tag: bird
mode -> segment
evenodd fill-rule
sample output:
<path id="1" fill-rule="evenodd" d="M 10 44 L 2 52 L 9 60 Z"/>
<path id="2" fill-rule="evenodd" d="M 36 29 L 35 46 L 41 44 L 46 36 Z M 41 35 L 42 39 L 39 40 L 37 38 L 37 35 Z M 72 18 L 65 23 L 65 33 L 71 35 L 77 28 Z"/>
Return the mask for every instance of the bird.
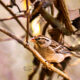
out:
<path id="1" fill-rule="evenodd" d="M 47 59 L 45 60 L 51 63 L 60 63 L 66 59 L 67 58 L 72 56 L 70 51 L 64 46 L 60 44 L 54 40 L 52 40 L 49 38 L 45 36 L 41 35 L 33 37 L 31 41 L 33 42 L 34 46 L 34 47 L 44 59 Z"/>
<path id="2" fill-rule="evenodd" d="M 57 68 L 61 70 L 62 71 L 64 71 L 69 63 L 71 59 L 71 58 L 73 55 L 77 57 L 77 56 L 80 57 L 80 56 L 77 55 L 73 53 L 66 47 L 57 42 L 56 41 L 49 38 L 43 35 L 38 35 L 40 36 L 35 36 L 31 39 L 32 43 L 33 41 L 34 47 L 43 58 L 48 62 L 53 65 Z M 54 73 L 55 72 L 53 72 L 49 70 L 43 65 L 42 68 L 42 72 L 41 71 L 42 75 L 40 75 L 40 78 L 43 74 L 45 75 L 43 76 L 48 75 L 50 79 Z M 63 78 L 63 80 L 68 80 L 65 78 Z M 45 72 L 46 74 L 42 73 Z M 50 72 L 47 72 L 48 71 Z"/>

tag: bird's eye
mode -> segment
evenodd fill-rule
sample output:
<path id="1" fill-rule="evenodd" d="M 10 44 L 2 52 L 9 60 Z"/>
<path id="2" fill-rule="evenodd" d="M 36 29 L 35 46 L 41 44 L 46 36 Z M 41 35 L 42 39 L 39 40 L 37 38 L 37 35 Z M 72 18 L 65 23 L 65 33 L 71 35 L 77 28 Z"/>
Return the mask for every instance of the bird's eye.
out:
<path id="1" fill-rule="evenodd" d="M 35 40 L 40 40 L 40 38 L 36 38 Z"/>

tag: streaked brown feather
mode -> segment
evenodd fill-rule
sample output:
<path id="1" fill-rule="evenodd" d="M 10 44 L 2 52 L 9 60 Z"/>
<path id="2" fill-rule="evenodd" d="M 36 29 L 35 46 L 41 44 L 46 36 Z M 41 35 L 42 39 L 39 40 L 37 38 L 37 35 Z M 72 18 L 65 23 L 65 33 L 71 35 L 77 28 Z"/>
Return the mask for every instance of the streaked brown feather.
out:
<path id="1" fill-rule="evenodd" d="M 69 53 L 70 54 L 71 53 L 67 48 L 53 40 L 52 41 L 52 42 L 50 46 L 54 49 L 56 53 L 64 54 L 68 54 Z"/>
<path id="2" fill-rule="evenodd" d="M 70 54 L 71 52 L 67 48 L 57 42 L 53 40 L 50 40 L 50 39 L 44 36 L 39 36 L 39 37 L 36 37 L 36 40 L 38 40 L 37 38 L 41 38 L 41 39 L 39 39 L 39 41 L 46 41 L 46 43 L 42 43 L 45 44 L 44 48 L 43 46 L 41 47 L 41 46 L 39 46 L 39 43 L 36 43 L 34 46 L 36 50 L 40 53 L 42 57 L 45 58 L 48 62 L 56 62 L 56 63 L 59 63 L 62 62 L 65 58 L 70 57 L 72 55 Z M 41 44 L 41 45 L 43 45 Z M 48 40 L 47 39 L 48 39 Z M 38 41 L 37 41 L 38 42 Z"/>

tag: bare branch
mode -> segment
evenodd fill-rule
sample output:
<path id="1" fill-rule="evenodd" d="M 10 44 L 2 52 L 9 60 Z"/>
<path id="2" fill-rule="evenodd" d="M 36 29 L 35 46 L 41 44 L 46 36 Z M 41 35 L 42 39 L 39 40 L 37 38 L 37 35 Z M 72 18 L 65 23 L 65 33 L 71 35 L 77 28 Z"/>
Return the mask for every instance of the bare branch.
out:
<path id="1" fill-rule="evenodd" d="M 73 33 L 69 31 L 64 27 L 64 24 L 61 24 L 57 19 L 53 18 L 53 16 L 48 13 L 42 8 L 41 10 L 40 8 L 40 12 L 41 14 L 47 22 L 51 24 L 53 28 L 55 28 L 59 30 L 65 35 L 71 35 Z"/>
<path id="2" fill-rule="evenodd" d="M 29 9 L 29 0 L 26 0 L 26 12 L 28 12 L 26 16 L 27 20 L 26 19 L 27 23 L 26 21 L 27 25 L 26 23 L 27 32 L 26 37 L 26 42 L 28 42 L 28 39 L 29 27 L 30 16 L 29 12 L 30 14 Z"/>
<path id="3" fill-rule="evenodd" d="M 65 35 L 70 35 L 74 33 L 75 32 L 70 31 L 64 27 L 64 24 L 61 24 L 59 20 L 56 19 L 51 15 L 47 12 L 46 11 L 42 6 L 42 2 L 38 2 L 37 7 L 39 8 L 35 8 L 35 9 L 32 14 L 31 20 L 35 19 L 33 17 L 37 16 L 38 14 L 39 16 L 39 12 L 45 20 L 50 24 L 51 24 L 53 28 L 55 28 L 59 30 Z M 37 15 L 36 16 L 36 14 L 37 14 Z"/>
<path id="4" fill-rule="evenodd" d="M 13 8 L 11 7 L 16 6 L 20 13 L 21 11 L 19 7 L 16 3 L 16 0 L 10 0 L 10 5 L 7 5 L 7 7 Z"/>
<path id="5" fill-rule="evenodd" d="M 14 35 L 2 29 L 0 29 L 0 31 L 12 38 L 22 45 L 36 56 L 38 60 L 46 66 L 49 70 L 54 71 L 64 77 L 68 80 L 70 80 L 70 78 L 64 73 L 60 70 L 55 67 L 46 61 L 35 49 L 28 44 L 26 42 L 26 44 L 21 40 L 19 39 Z"/>
<path id="6" fill-rule="evenodd" d="M 31 16 L 29 17 L 31 18 L 30 21 L 30 22 L 34 19 L 39 15 L 39 12 L 42 6 L 42 1 L 41 3 L 40 1 L 39 6 L 36 7 L 36 5 L 33 11 Z M 38 3 L 37 2 L 37 4 L 38 4 Z"/>
<path id="7" fill-rule="evenodd" d="M 7 7 L 6 6 L 3 1 L 0 0 L 0 4 L 12 15 L 17 22 L 26 33 L 26 30 L 22 23 L 20 21 L 12 11 Z"/>
<path id="8" fill-rule="evenodd" d="M 69 17 L 69 15 L 67 7 L 65 3 L 65 0 L 53 0 L 54 3 L 56 8 L 60 11 L 59 12 L 58 16 L 59 14 L 58 18 L 59 20 L 59 18 L 62 19 L 65 24 L 66 28 L 71 32 L 74 32 L 73 25 L 72 27 L 71 21 Z"/>
<path id="9" fill-rule="evenodd" d="M 64 0 L 58 0 L 58 3 L 60 3 L 60 8 L 62 12 L 64 19 L 65 24 L 67 29 L 72 32 L 74 32 L 74 30 L 71 23 L 69 16 L 69 13 Z"/>
<path id="10" fill-rule="evenodd" d="M 49 23 L 46 23 L 43 28 L 42 36 L 43 35 L 45 35 L 47 27 L 49 26 Z"/>
<path id="11" fill-rule="evenodd" d="M 0 42 L 6 41 L 13 40 L 12 38 L 3 38 L 5 39 L 0 38 Z M 22 39 L 26 36 L 24 35 L 18 37 L 21 38 L 22 38 Z"/>
<path id="12" fill-rule="evenodd" d="M 10 20 L 16 18 L 13 16 L 9 18 L 0 19 L 0 21 L 5 21 Z M 17 18 L 21 18 L 21 17 L 25 18 L 25 15 L 23 14 L 21 15 L 16 16 Z"/>

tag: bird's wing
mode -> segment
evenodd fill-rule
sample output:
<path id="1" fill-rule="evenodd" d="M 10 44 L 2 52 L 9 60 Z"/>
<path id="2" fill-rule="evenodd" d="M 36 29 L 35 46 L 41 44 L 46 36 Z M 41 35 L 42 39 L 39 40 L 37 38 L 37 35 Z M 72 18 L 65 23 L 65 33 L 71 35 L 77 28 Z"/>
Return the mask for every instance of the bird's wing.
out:
<path id="1" fill-rule="evenodd" d="M 53 48 L 56 53 L 63 54 L 71 53 L 67 48 L 53 40 L 50 46 Z"/>

